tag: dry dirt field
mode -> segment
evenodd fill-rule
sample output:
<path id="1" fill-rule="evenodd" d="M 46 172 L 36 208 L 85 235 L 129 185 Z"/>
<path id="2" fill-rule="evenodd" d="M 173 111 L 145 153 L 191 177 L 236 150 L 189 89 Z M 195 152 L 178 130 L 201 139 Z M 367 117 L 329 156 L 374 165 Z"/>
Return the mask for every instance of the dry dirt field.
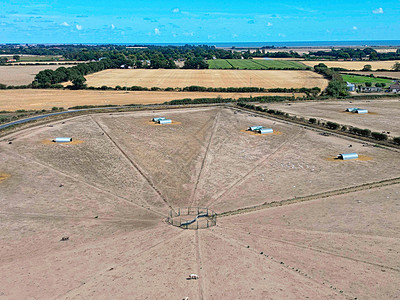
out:
<path id="1" fill-rule="evenodd" d="M 54 70 L 60 67 L 56 65 L 40 65 L 36 66 L 0 66 L 0 83 L 8 85 L 25 85 L 31 83 L 34 79 L 35 75 L 39 72 L 43 70 L 48 69 Z"/>
<path id="2" fill-rule="evenodd" d="M 173 87 L 185 87 L 194 85 L 206 87 L 247 87 L 251 86 L 255 87 L 274 88 L 299 88 L 304 87 L 311 88 L 317 86 L 324 90 L 329 82 L 321 76 L 311 71 L 296 71 L 256 70 L 188 70 L 176 69 L 172 70 L 164 69 L 157 69 L 153 70 L 143 69 L 133 69 L 131 70 L 106 70 L 86 76 L 88 86 L 93 86 L 98 87 L 104 85 L 113 87 L 117 85 L 124 86 L 158 87 L 162 88 Z"/>
<path id="3" fill-rule="evenodd" d="M 76 117 L 19 131 L 0 140 L 0 174 L 6 175 L 0 183 L 0 299 L 184 299 L 259 299 L 390 299 L 399 295 L 400 267 L 399 251 L 400 245 L 400 199 L 398 179 L 400 171 L 393 167 L 400 164 L 400 153 L 333 136 L 325 136 L 302 127 L 255 116 L 250 113 L 220 107 L 100 114 Z M 164 223 L 170 207 L 207 206 L 220 213 L 250 206 L 331 191 L 359 185 L 361 190 L 315 200 L 218 218 L 216 227 L 197 231 L 183 230 Z M 367 161 L 337 161 L 328 159 L 349 150 L 348 144 L 354 145 L 350 150 L 373 158 Z M 252 125 L 271 127 L 282 134 L 257 136 L 241 131 Z M 69 136 L 84 142 L 79 144 L 52 144 L 47 142 L 57 136 Z M 155 126 L 148 123 L 152 117 L 161 115 L 172 119 L 176 124 Z M 384 186 L 369 189 L 362 184 L 382 181 L 393 180 Z M 186 280 L 190 273 L 199 274 L 199 280 Z M 63 237 L 69 237 L 68 241 L 59 241 Z"/>
<path id="4" fill-rule="evenodd" d="M 131 91 L 127 92 L 123 91 L 99 91 L 81 90 L 77 91 L 71 90 L 29 89 L 19 90 L 0 90 L 0 111 L 13 111 L 21 109 L 30 110 L 50 109 L 53 107 L 62 107 L 67 108 L 80 105 L 104 105 L 153 104 L 163 103 L 167 101 L 189 98 L 193 99 L 198 98 L 233 98 L 237 99 L 243 97 L 271 95 L 286 96 L 291 96 L 291 93 L 214 93 L 192 92 L 175 92 Z M 302 97 L 304 94 L 296 92 L 295 97 Z"/>
<path id="5" fill-rule="evenodd" d="M 386 77 L 400 79 L 400 72 L 351 72 L 351 74 L 355 74 L 360 75 L 367 76 L 371 74 L 372 74 L 376 77 Z"/>
<path id="6" fill-rule="evenodd" d="M 324 120 L 336 122 L 345 125 L 350 125 L 355 127 L 364 128 L 379 132 L 383 131 L 387 132 L 389 131 L 391 136 L 400 136 L 400 100 L 396 99 L 390 99 L 388 100 L 344 100 L 321 102 L 302 102 L 290 103 L 290 105 L 283 103 L 272 103 L 268 105 L 269 108 L 281 110 L 291 114 L 302 116 L 308 118 L 313 117 Z M 344 112 L 349 107 L 356 107 L 366 109 L 371 113 L 365 114 L 356 114 Z"/>
<path id="7" fill-rule="evenodd" d="M 324 63 L 325 65 L 329 67 L 344 68 L 348 70 L 359 70 L 363 69 L 364 66 L 368 64 L 371 65 L 373 70 L 380 69 L 386 69 L 390 70 L 396 62 L 400 62 L 400 61 L 302 61 L 302 63 L 308 66 L 314 67 L 316 65 L 320 63 Z"/>

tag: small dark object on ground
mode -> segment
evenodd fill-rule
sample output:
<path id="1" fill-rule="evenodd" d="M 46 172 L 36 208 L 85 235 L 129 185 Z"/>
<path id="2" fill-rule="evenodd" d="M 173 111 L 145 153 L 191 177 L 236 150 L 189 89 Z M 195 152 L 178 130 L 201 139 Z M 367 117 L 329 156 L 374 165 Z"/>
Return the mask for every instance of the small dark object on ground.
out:
<path id="1" fill-rule="evenodd" d="M 69 240 L 69 237 L 62 237 L 60 241 L 65 241 Z"/>
<path id="2" fill-rule="evenodd" d="M 349 146 L 350 147 L 352 147 L 351 143 Z"/>
<path id="3" fill-rule="evenodd" d="M 59 187 L 63 187 L 65 185 L 61 184 L 60 183 Z"/>
<path id="4" fill-rule="evenodd" d="M 96 219 L 99 217 L 97 216 L 93 217 Z"/>
<path id="5" fill-rule="evenodd" d="M 12 141 L 9 141 L 8 144 L 12 144 Z"/>
<path id="6" fill-rule="evenodd" d="M 261 256 L 263 253 L 264 252 L 260 252 Z"/>

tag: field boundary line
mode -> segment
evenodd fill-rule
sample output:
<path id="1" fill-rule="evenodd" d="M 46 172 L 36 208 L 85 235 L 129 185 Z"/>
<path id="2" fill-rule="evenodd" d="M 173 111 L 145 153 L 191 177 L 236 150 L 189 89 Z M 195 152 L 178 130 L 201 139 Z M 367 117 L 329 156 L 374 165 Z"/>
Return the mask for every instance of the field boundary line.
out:
<path id="1" fill-rule="evenodd" d="M 152 181 L 144 172 L 139 166 L 139 165 L 130 158 L 125 152 L 114 140 L 110 135 L 99 123 L 93 116 L 89 116 L 93 121 L 99 128 L 109 139 L 121 153 L 130 163 L 148 183 L 152 189 L 156 192 L 165 204 L 171 209 L 175 211 L 174 209 L 169 202 L 167 198 L 165 198 L 157 188 Z M 151 206 L 147 201 L 145 202 L 150 206 Z"/>
<path id="2" fill-rule="evenodd" d="M 263 238 L 295 247 L 298 247 L 304 249 L 321 253 L 334 256 L 337 257 L 367 264 L 372 265 L 376 267 L 388 269 L 393 271 L 400 272 L 400 269 L 387 266 L 355 258 L 330 252 L 326 250 L 316 248 L 316 247 L 305 246 L 280 239 L 271 238 L 264 235 L 253 233 L 251 233 L 251 235 Z M 224 228 L 230 230 L 240 232 L 243 234 L 248 234 L 248 232 L 246 232 L 240 229 L 222 225 L 223 226 L 219 225 L 220 228 Z"/>
<path id="3" fill-rule="evenodd" d="M 276 264 L 282 268 L 284 268 L 283 273 L 284 271 L 296 274 L 302 278 L 308 279 L 309 280 L 324 288 L 329 289 L 329 286 L 322 284 L 318 281 L 311 277 L 296 271 L 285 264 L 281 264 L 281 262 L 271 257 L 269 257 L 265 256 L 266 263 L 271 262 L 275 264 Z M 213 231 L 212 229 L 211 234 L 220 239 L 230 244 L 234 247 L 235 246 L 242 247 L 246 249 L 251 251 L 254 255 L 260 256 L 260 251 L 256 250 L 253 248 L 247 248 L 247 246 L 241 242 L 229 235 L 230 236 L 225 236 L 221 233 L 217 233 L 214 229 Z M 348 296 L 343 293 L 338 293 L 340 292 L 336 290 L 332 290 L 335 294 L 344 296 L 346 298 L 350 299 L 354 299 L 354 297 L 352 297 Z"/>
<path id="4" fill-rule="evenodd" d="M 209 141 L 206 147 L 205 153 L 202 161 L 201 166 L 195 185 L 193 192 L 190 198 L 190 206 L 193 206 L 193 201 L 194 203 L 195 199 L 197 193 L 198 185 L 202 176 L 206 160 L 208 156 L 209 150 L 214 136 L 216 132 L 218 120 L 220 116 L 221 112 L 222 111 L 218 111 L 218 114 L 215 116 L 214 121 L 212 127 L 212 133 L 211 133 Z"/>
<path id="5" fill-rule="evenodd" d="M 146 207 L 142 205 L 136 203 L 129 200 L 124 197 L 117 195 L 111 192 L 96 186 L 92 183 L 83 180 L 75 177 L 74 176 L 67 173 L 59 170 L 51 166 L 49 166 L 44 163 L 34 160 L 36 159 L 28 158 L 18 153 L 11 153 L 11 155 L 15 155 L 20 157 L 31 162 L 33 162 L 41 166 L 51 170 L 57 173 L 69 178 L 73 180 L 81 183 L 95 189 L 100 192 L 104 193 L 135 206 L 147 210 L 149 210 L 155 214 L 165 217 L 165 214 L 162 213 L 149 207 Z"/>
<path id="6" fill-rule="evenodd" d="M 285 141 L 269 154 L 260 161 L 249 171 L 243 176 L 237 180 L 223 192 L 216 198 L 212 200 L 207 203 L 206 207 L 208 207 L 219 202 L 219 200 L 236 186 L 241 183 L 252 173 L 272 156 L 277 153 L 280 149 L 290 142 L 294 142 L 292 141 L 303 131 L 299 131 L 292 139 L 288 139 Z"/>
<path id="7" fill-rule="evenodd" d="M 113 275 L 107 275 L 105 271 L 99 271 L 95 276 L 91 278 L 87 281 L 82 284 L 81 284 L 76 287 L 69 290 L 63 294 L 57 296 L 56 299 L 61 299 L 59 298 L 64 297 L 71 292 L 78 289 L 83 285 L 96 279 L 96 277 L 100 276 L 112 276 L 113 280 L 118 279 L 124 278 L 130 274 L 130 272 L 124 274 L 119 276 Z M 136 254 L 133 255 L 134 258 L 137 258 L 148 251 L 154 250 L 154 248 L 156 248 L 164 243 L 169 242 L 178 238 L 184 231 L 182 231 L 165 240 L 161 240 L 161 241 L 153 245 L 148 248 L 141 251 Z M 117 267 L 120 268 L 126 266 L 132 262 L 128 262 Z"/>
<path id="8" fill-rule="evenodd" d="M 378 140 L 374 140 L 360 136 L 355 135 L 337 130 L 333 130 L 328 128 L 322 127 L 308 123 L 297 120 L 290 119 L 269 114 L 233 105 L 227 105 L 227 107 L 241 111 L 249 113 L 270 119 L 274 120 L 278 120 L 283 123 L 299 126 L 312 131 L 320 132 L 325 133 L 345 139 L 358 142 L 367 144 L 369 146 L 378 146 L 386 150 L 397 152 L 400 152 L 400 147 L 393 144 L 386 143 Z M 302 117 L 301 115 L 295 114 L 291 114 L 297 117 Z M 341 125 L 350 126 L 345 124 L 339 124 Z"/>
<path id="9" fill-rule="evenodd" d="M 400 177 L 395 177 L 397 178 L 388 179 L 370 183 L 367 183 L 355 186 L 343 188 L 335 190 L 313 194 L 311 195 L 292 198 L 279 201 L 267 202 L 257 205 L 249 207 L 241 208 L 235 210 L 227 211 L 217 215 L 219 217 L 223 217 L 254 212 L 257 211 L 270 208 L 284 206 L 313 200 L 317 200 L 334 196 L 352 193 L 369 189 L 373 189 L 393 185 L 400 184 Z"/>

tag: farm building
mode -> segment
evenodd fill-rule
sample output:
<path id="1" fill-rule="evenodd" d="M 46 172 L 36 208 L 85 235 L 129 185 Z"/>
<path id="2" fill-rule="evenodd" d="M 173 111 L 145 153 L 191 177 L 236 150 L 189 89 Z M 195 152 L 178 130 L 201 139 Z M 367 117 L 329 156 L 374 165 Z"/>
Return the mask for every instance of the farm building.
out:
<path id="1" fill-rule="evenodd" d="M 390 92 L 395 93 L 400 93 L 400 83 L 395 83 L 397 84 L 394 84 L 389 87 L 390 91 Z"/>
<path id="2" fill-rule="evenodd" d="M 358 154 L 356 153 L 348 153 L 346 154 L 339 154 L 338 157 L 339 159 L 346 160 L 356 159 L 358 158 Z"/>
<path id="3" fill-rule="evenodd" d="M 163 117 L 157 117 L 152 119 L 153 122 L 157 122 L 157 124 L 160 120 L 164 120 L 167 118 Z"/>
<path id="4" fill-rule="evenodd" d="M 273 133 L 273 129 L 269 128 L 262 128 L 258 130 L 257 131 L 261 134 L 266 134 Z"/>
<path id="5" fill-rule="evenodd" d="M 347 107 L 346 112 L 354 112 L 358 110 L 360 108 L 348 108 Z"/>
<path id="6" fill-rule="evenodd" d="M 262 126 L 252 126 L 247 129 L 250 131 L 257 131 L 263 128 Z"/>
<path id="7" fill-rule="evenodd" d="M 360 114 L 364 114 L 368 113 L 368 110 L 364 109 L 359 109 L 355 111 L 355 113 Z"/>
<path id="8" fill-rule="evenodd" d="M 163 120 L 159 120 L 158 123 L 161 124 L 171 124 L 172 122 L 172 120 L 168 119 L 161 119 Z"/>
<path id="9" fill-rule="evenodd" d="M 65 143 L 72 142 L 72 138 L 66 137 L 58 137 L 54 139 L 53 142 L 60 143 Z"/>
<path id="10" fill-rule="evenodd" d="M 347 90 L 351 92 L 352 92 L 356 90 L 356 88 L 355 84 L 348 82 L 347 83 Z"/>

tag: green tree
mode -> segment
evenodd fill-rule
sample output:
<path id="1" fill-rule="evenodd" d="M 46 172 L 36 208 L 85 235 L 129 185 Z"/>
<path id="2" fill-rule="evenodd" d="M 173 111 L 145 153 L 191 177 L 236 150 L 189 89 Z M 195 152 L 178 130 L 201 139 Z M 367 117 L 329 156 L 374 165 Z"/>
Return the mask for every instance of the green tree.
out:
<path id="1" fill-rule="evenodd" d="M 366 66 L 365 64 L 362 70 L 363 71 L 372 71 L 372 66 L 368 64 Z"/>
<path id="2" fill-rule="evenodd" d="M 82 76 L 77 76 L 79 77 L 75 77 L 72 81 L 73 86 L 71 87 L 74 89 L 82 89 L 86 88 L 86 83 L 85 85 L 86 79 Z"/>
<path id="3" fill-rule="evenodd" d="M 20 59 L 20 56 L 18 55 L 14 55 L 13 58 L 14 59 L 17 61 L 21 60 Z"/>
<path id="4" fill-rule="evenodd" d="M 396 71 L 400 71 L 400 63 L 398 62 L 396 62 L 392 67 L 393 70 Z"/>

